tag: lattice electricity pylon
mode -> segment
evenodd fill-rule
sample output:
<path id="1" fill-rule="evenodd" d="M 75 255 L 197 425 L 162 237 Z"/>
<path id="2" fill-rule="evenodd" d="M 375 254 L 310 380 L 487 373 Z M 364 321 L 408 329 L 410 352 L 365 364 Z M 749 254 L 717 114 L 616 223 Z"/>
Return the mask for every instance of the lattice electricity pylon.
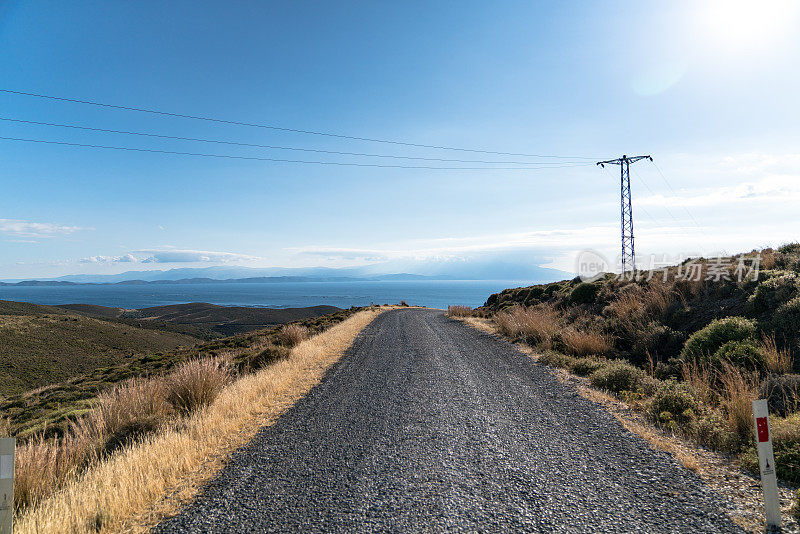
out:
<path id="1" fill-rule="evenodd" d="M 629 157 L 624 154 L 621 158 L 603 161 L 596 163 L 602 167 L 606 164 L 611 164 L 620 165 L 621 169 L 621 252 L 622 272 L 623 274 L 630 270 L 633 274 L 636 270 L 635 261 L 633 219 L 631 203 L 629 165 L 642 159 L 648 159 L 652 161 L 652 157 L 648 155 Z"/>

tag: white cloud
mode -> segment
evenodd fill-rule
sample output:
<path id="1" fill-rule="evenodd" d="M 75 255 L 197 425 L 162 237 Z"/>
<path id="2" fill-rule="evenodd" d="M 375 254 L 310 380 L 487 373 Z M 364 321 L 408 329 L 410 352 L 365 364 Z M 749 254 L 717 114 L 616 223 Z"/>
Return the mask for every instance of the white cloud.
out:
<path id="1" fill-rule="evenodd" d="M 99 255 L 80 259 L 79 263 L 99 264 L 140 263 L 229 263 L 256 260 L 260 258 L 241 254 L 226 252 L 179 249 L 171 247 L 138 250 L 119 256 L 107 256 Z"/>
<path id="2" fill-rule="evenodd" d="M 116 263 L 130 263 L 139 262 L 140 260 L 131 254 L 127 254 L 120 256 L 105 256 L 99 255 L 80 259 L 79 262 L 82 263 L 111 264 Z"/>
<path id="3" fill-rule="evenodd" d="M 0 219 L 0 233 L 19 238 L 49 238 L 69 235 L 77 231 L 88 229 L 75 226 L 69 226 L 50 223 L 33 222 L 14 219 Z"/>
<path id="4" fill-rule="evenodd" d="M 194 250 L 188 249 L 179 249 L 171 247 L 162 247 L 154 249 L 134 251 L 134 254 L 140 255 L 143 254 L 147 256 L 139 261 L 143 263 L 226 263 L 257 260 L 257 257 L 242 254 L 227 252 Z"/>
<path id="5" fill-rule="evenodd" d="M 800 176 L 780 174 L 766 177 L 760 180 L 742 182 L 735 185 L 686 191 L 685 194 L 666 195 L 658 194 L 640 198 L 635 201 L 636 204 L 648 206 L 664 206 L 705 207 L 731 205 L 758 202 L 778 202 L 797 201 L 800 197 Z"/>

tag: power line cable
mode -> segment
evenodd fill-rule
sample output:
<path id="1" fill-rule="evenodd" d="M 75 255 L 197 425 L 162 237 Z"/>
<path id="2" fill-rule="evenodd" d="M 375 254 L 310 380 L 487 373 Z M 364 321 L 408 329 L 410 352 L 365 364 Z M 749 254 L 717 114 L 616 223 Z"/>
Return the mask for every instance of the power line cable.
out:
<path id="1" fill-rule="evenodd" d="M 0 92 L 66 102 L 76 103 L 159 115 L 243 126 L 254 127 L 289 132 L 353 140 L 422 148 L 511 156 L 559 159 L 597 160 L 595 158 L 584 157 L 515 153 L 463 148 L 398 141 L 355 136 L 310 130 L 299 129 L 262 124 L 237 121 L 150 109 L 104 103 L 95 101 L 75 99 L 6 89 L 0 89 Z"/>
<path id="2" fill-rule="evenodd" d="M 650 187 L 647 183 L 635 169 L 633 171 L 636 176 L 639 180 L 654 197 L 656 194 Z M 665 204 L 663 208 L 674 221 L 680 224 L 680 221 Z"/>
<path id="3" fill-rule="evenodd" d="M 296 151 L 317 153 L 352 156 L 385 158 L 460 163 L 500 164 L 545 166 L 556 165 L 563 162 L 533 162 L 511 161 L 471 160 L 440 158 L 421 157 L 338 151 L 248 143 L 229 141 L 158 134 L 150 132 L 142 132 L 99 128 L 79 125 L 44 122 L 5 117 L 0 117 L 1 121 L 75 129 L 89 131 L 140 136 L 165 139 L 200 142 L 238 146 Z"/>
<path id="4" fill-rule="evenodd" d="M 545 167 L 452 167 L 418 166 L 396 165 L 365 163 L 298 160 L 250 156 L 241 156 L 220 154 L 200 153 L 163 150 L 90 144 L 34 139 L 30 139 L 0 136 L 0 140 L 9 140 L 14 141 L 89 148 L 129 151 L 165 154 L 246 160 L 323 165 L 346 166 L 378 168 L 422 169 L 435 170 L 481 170 L 485 171 L 498 170 L 546 170 L 556 168 L 578 167 L 592 165 L 591 163 L 566 163 L 561 165 Z"/>
<path id="5" fill-rule="evenodd" d="M 721 253 L 723 252 L 716 242 L 709 236 L 688 208 L 687 206 L 683 205 L 682 206 L 683 209 L 692 220 L 695 225 L 704 236 L 709 239 L 714 246 L 719 249 L 718 252 Z M 678 194 L 659 167 L 653 160 L 651 162 L 665 183 L 671 191 L 677 199 Z"/>

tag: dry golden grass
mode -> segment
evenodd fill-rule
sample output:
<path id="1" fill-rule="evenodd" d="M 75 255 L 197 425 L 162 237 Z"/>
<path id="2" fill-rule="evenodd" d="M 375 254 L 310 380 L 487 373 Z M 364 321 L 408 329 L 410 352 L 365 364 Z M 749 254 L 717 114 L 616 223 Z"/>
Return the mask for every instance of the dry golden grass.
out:
<path id="1" fill-rule="evenodd" d="M 742 442 L 747 442 L 753 436 L 753 423 L 752 402 L 757 398 L 759 383 L 759 375 L 741 370 L 727 363 L 723 363 L 723 367 L 720 377 L 721 388 L 720 397 L 720 403 L 724 411 L 729 429 L 741 438 Z"/>
<path id="2" fill-rule="evenodd" d="M 472 308 L 468 306 L 456 305 L 448 305 L 447 315 L 450 317 L 470 317 L 473 312 Z"/>
<path id="3" fill-rule="evenodd" d="M 600 355 L 609 353 L 612 349 L 612 344 L 608 336 L 601 332 L 593 329 L 581 330 L 571 327 L 567 327 L 560 331 L 561 338 L 567 353 L 577 356 Z"/>
<path id="4" fill-rule="evenodd" d="M 701 401 L 707 404 L 711 405 L 715 404 L 717 399 L 716 378 L 717 373 L 711 365 L 695 361 L 683 363 L 681 371 L 683 380 L 692 386 L 697 392 Z"/>
<path id="5" fill-rule="evenodd" d="M 755 256 L 756 254 L 760 254 L 760 268 L 764 270 L 769 270 L 774 268 L 776 263 L 776 252 L 772 248 L 768 248 L 760 251 L 754 250 L 748 255 Z"/>
<path id="6" fill-rule="evenodd" d="M 282 345 L 289 347 L 293 347 L 308 338 L 308 329 L 304 326 L 296 324 L 290 324 L 282 327 L 278 338 Z"/>
<path id="7" fill-rule="evenodd" d="M 507 336 L 520 339 L 546 349 L 551 348 L 554 337 L 560 332 L 561 318 L 556 310 L 548 306 L 526 307 L 516 305 L 506 310 L 495 314 L 494 319 L 500 331 Z"/>
<path id="8" fill-rule="evenodd" d="M 650 321 L 664 317 L 676 301 L 679 294 L 676 290 L 674 282 L 665 282 L 653 279 L 646 286 L 632 285 L 626 286 L 609 306 L 610 312 L 618 318 L 621 326 L 628 337 L 635 338 L 639 333 Z"/>
<path id="9" fill-rule="evenodd" d="M 768 370 L 772 372 L 782 374 L 791 372 L 793 368 L 793 362 L 789 348 L 779 349 L 777 346 L 774 335 L 770 336 L 764 336 L 761 341 L 760 345 L 766 360 Z"/>
<path id="10" fill-rule="evenodd" d="M 236 381 L 223 390 L 213 403 L 182 420 L 123 448 L 104 460 L 93 464 L 82 474 L 69 476 L 61 491 L 35 504 L 18 518 L 16 533 L 107 532 L 144 532 L 166 515 L 176 512 L 179 506 L 195 494 L 199 485 L 210 478 L 220 468 L 228 454 L 251 440 L 259 429 L 269 424 L 320 381 L 324 373 L 352 343 L 358 333 L 385 309 L 359 312 L 319 335 L 297 344 L 289 357 Z"/>
<path id="11" fill-rule="evenodd" d="M 165 384 L 163 380 L 134 378 L 121 385 L 101 394 L 98 398 L 97 407 L 89 417 L 100 433 L 121 438 L 127 435 L 153 431 L 172 415 L 172 408 L 165 398 Z"/>
<path id="12" fill-rule="evenodd" d="M 168 375 L 164 381 L 166 399 L 174 408 L 186 414 L 211 403 L 231 380 L 231 374 L 227 362 L 220 358 L 206 358 L 192 360 L 184 363 Z"/>

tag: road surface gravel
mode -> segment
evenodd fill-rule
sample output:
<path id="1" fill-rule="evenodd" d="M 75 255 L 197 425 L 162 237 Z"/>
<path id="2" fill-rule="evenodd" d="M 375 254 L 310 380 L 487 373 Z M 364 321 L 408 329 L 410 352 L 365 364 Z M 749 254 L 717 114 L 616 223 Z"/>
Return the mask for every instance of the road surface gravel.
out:
<path id="1" fill-rule="evenodd" d="M 653 450 L 644 440 L 624 429 L 604 408 L 578 395 L 572 386 L 560 383 L 550 371 L 509 344 L 450 319 L 437 310 L 403 309 L 380 314 L 359 336 L 352 347 L 309 394 L 232 456 L 229 463 L 181 513 L 157 526 L 155 532 L 402 531 L 659 532 L 742 532 L 725 515 L 726 503 L 665 452 Z"/>

